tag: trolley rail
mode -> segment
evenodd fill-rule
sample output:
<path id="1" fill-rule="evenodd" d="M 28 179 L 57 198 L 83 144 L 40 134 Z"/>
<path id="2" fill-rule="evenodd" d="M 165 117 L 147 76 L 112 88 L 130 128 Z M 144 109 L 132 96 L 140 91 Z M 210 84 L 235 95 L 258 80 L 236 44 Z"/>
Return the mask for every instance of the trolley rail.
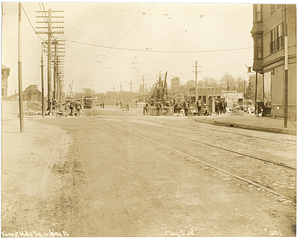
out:
<path id="1" fill-rule="evenodd" d="M 194 160 L 209 167 L 213 168 L 219 171 L 231 176 L 247 183 L 255 186 L 269 192 L 282 198 L 284 198 L 293 202 L 296 202 L 296 200 L 272 190 L 268 188 L 251 181 L 247 179 L 234 174 L 222 169 L 215 166 L 188 154 L 182 152 L 178 150 L 168 146 L 150 138 L 130 130 L 110 122 L 107 122 L 117 128 L 137 136 L 153 143 L 157 144 L 170 150 L 186 157 Z M 280 165 L 278 166 L 282 166 L 284 165 Z M 274 162 L 269 162 L 272 163 Z M 294 169 L 296 168 L 291 168 Z"/>

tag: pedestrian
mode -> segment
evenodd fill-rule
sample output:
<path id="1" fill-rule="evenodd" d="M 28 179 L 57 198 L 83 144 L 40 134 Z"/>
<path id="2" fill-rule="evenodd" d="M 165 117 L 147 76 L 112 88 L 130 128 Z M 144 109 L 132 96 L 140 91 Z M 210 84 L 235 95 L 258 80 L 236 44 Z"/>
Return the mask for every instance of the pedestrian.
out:
<path id="1" fill-rule="evenodd" d="M 227 102 L 224 98 L 224 107 L 223 110 L 225 114 L 227 111 Z"/>
<path id="2" fill-rule="evenodd" d="M 174 98 L 174 103 L 173 101 L 174 107 L 174 113 L 176 114 L 178 111 L 178 103 Z"/>
<path id="3" fill-rule="evenodd" d="M 184 112 L 185 112 L 185 116 L 188 116 L 189 104 L 187 100 L 185 100 L 183 104 Z"/>
<path id="4" fill-rule="evenodd" d="M 163 105 L 162 104 L 160 100 L 158 100 L 156 104 L 156 109 L 158 117 L 159 116 L 161 116 L 162 112 Z"/>
<path id="5" fill-rule="evenodd" d="M 143 107 L 143 115 L 147 115 L 148 113 L 149 105 L 147 101 L 146 102 L 146 103 Z"/>
<path id="6" fill-rule="evenodd" d="M 219 115 L 220 106 L 219 102 L 220 103 L 218 99 L 216 99 L 215 104 L 215 111 L 216 115 Z"/>
<path id="7" fill-rule="evenodd" d="M 225 105 L 225 99 L 223 97 L 222 102 L 222 110 L 225 115 L 226 110 Z"/>
<path id="8" fill-rule="evenodd" d="M 80 101 L 80 99 L 75 103 L 76 115 L 76 116 L 80 116 L 80 110 L 82 109 L 82 105 Z"/>
<path id="9" fill-rule="evenodd" d="M 102 103 L 102 107 L 104 108 L 104 100 Z"/>
<path id="10" fill-rule="evenodd" d="M 200 95 L 197 101 L 198 117 L 199 116 L 201 115 L 201 108 L 203 104 L 203 100 L 202 102 Z"/>
<path id="11" fill-rule="evenodd" d="M 127 102 L 126 107 L 126 111 L 129 111 L 129 104 Z"/>
<path id="12" fill-rule="evenodd" d="M 70 115 L 73 116 L 74 110 L 74 103 L 72 100 L 70 103 Z"/>

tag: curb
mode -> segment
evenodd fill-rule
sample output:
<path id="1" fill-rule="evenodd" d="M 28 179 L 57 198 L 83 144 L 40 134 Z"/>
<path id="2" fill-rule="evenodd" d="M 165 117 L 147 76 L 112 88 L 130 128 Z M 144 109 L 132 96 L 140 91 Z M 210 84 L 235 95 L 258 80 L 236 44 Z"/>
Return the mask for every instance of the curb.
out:
<path id="1" fill-rule="evenodd" d="M 207 121 L 195 120 L 196 122 L 212 124 L 213 125 L 223 126 L 228 127 L 232 127 L 245 129 L 252 130 L 268 132 L 276 133 L 287 134 L 297 136 L 297 130 L 293 129 L 281 128 L 267 127 L 263 126 L 251 125 L 237 123 L 223 122 L 214 119 L 211 121 Z"/>

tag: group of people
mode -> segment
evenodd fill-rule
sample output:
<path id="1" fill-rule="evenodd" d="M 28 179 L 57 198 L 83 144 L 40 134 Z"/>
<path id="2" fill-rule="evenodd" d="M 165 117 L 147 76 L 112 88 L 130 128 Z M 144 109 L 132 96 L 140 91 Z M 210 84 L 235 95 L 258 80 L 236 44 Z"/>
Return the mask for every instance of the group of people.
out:
<path id="1" fill-rule="evenodd" d="M 150 109 L 151 105 L 154 109 L 155 106 L 155 115 L 159 116 L 163 114 L 168 108 L 173 107 L 173 113 L 178 114 L 182 112 L 180 111 L 184 111 L 184 116 L 188 116 L 190 108 L 190 103 L 187 98 L 182 102 L 181 103 L 174 98 L 170 100 L 165 98 L 162 102 L 159 98 L 159 100 L 155 101 L 152 97 L 149 102 L 147 101 L 143 108 L 143 115 L 145 115 L 149 114 Z M 221 114 L 222 113 L 226 113 L 227 102 L 223 99 L 216 99 L 215 104 L 215 111 L 217 115 Z M 198 112 L 198 116 L 202 115 L 206 116 L 210 115 L 207 108 L 203 109 L 204 103 L 200 95 L 195 104 Z"/>
<path id="2" fill-rule="evenodd" d="M 224 98 L 222 99 L 216 99 L 215 106 L 215 111 L 217 115 L 224 113 L 224 114 L 226 113 L 227 103 Z"/>
<path id="3" fill-rule="evenodd" d="M 105 104 L 104 106 L 104 100 L 101 104 L 100 102 L 100 108 L 104 108 Z"/>
<path id="4" fill-rule="evenodd" d="M 80 116 L 81 114 L 81 109 L 83 108 L 80 100 L 79 100 L 75 102 L 74 101 L 66 102 L 67 103 L 62 103 L 62 107 L 59 107 L 55 110 L 57 111 L 56 113 L 57 115 L 66 116 Z"/>

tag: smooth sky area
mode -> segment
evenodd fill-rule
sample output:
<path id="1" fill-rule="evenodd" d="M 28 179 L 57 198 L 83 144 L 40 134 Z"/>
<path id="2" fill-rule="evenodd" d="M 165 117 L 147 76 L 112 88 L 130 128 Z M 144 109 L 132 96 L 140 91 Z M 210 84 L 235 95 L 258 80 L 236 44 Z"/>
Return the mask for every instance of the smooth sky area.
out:
<path id="1" fill-rule="evenodd" d="M 163 75 L 167 72 L 169 85 L 172 77 L 178 76 L 182 83 L 195 79 L 195 60 L 199 66 L 198 81 L 205 77 L 209 77 L 220 80 L 226 71 L 236 77 L 240 76 L 244 79 L 248 78 L 246 65 L 252 66 L 253 58 L 253 40 L 250 33 L 253 22 L 253 4 L 232 4 L 220 3 L 216 4 L 190 3 L 100 3 L 93 2 L 85 3 L 75 2 L 71 3 L 47 2 L 42 3 L 34 2 L 22 2 L 21 42 L 22 70 L 23 89 L 34 83 L 41 91 L 41 70 L 40 66 L 42 41 L 32 28 L 43 24 L 36 24 L 38 12 L 42 9 L 49 10 L 65 10 L 58 15 L 64 15 L 64 34 L 54 35 L 65 40 L 64 85 L 65 93 L 73 80 L 73 91 L 80 92 L 83 87 L 92 88 L 99 92 L 112 91 L 114 86 L 117 92 L 122 84 L 122 90 L 129 91 L 132 82 L 133 90 L 137 91 L 144 78 L 148 86 L 156 82 L 160 71 Z M 9 79 L 8 95 L 14 94 L 18 85 L 18 8 L 17 2 L 3 2 L 2 7 L 2 64 L 11 68 Z M 47 39 L 47 34 L 39 34 L 43 41 Z"/>

